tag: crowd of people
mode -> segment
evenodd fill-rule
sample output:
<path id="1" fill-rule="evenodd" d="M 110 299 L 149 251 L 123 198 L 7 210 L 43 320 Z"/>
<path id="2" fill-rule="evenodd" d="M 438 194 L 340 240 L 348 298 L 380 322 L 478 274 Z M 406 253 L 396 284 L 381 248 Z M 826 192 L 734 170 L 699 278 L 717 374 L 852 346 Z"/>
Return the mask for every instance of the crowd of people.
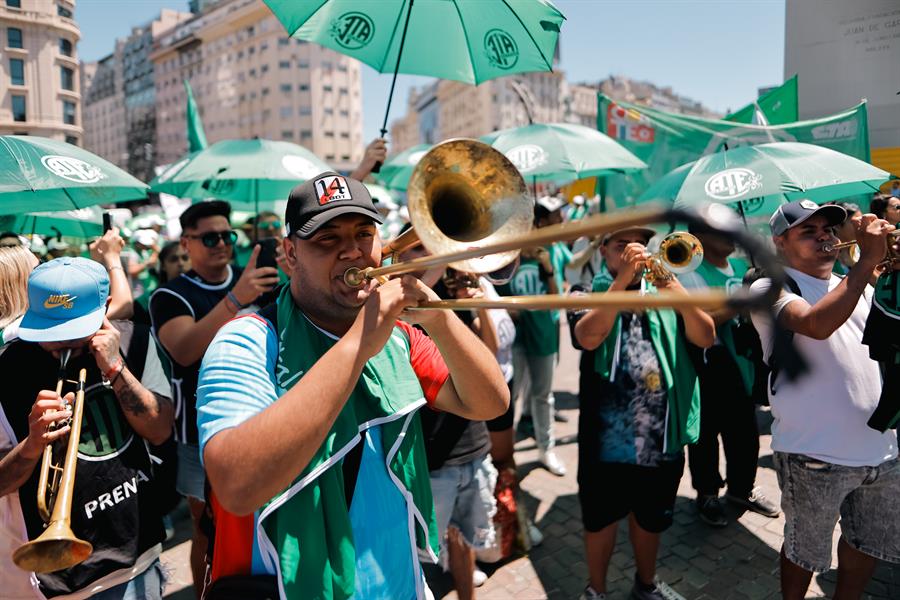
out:
<path id="1" fill-rule="evenodd" d="M 900 405 L 890 384 L 897 376 L 897 274 L 890 268 L 900 197 L 879 194 L 866 212 L 849 203 L 789 202 L 770 217 L 771 239 L 784 264 L 788 281 L 772 311 L 630 310 L 408 310 L 429 299 L 617 292 L 688 294 L 706 288 L 766 290 L 770 281 L 720 232 L 692 227 L 705 250 L 698 270 L 678 276 L 647 271 L 653 228 L 629 227 L 600 236 L 523 250 L 516 270 L 503 277 L 464 273 L 443 266 L 357 287 L 345 283 L 345 271 L 381 264 L 385 213 L 360 181 L 385 152 L 379 141 L 351 177 L 327 171 L 292 189 L 284 215 L 264 211 L 249 218 L 241 235 L 232 227 L 230 205 L 221 199 L 193 204 L 180 215 L 181 235 L 169 242 L 153 227 L 132 234 L 129 247 L 116 227 L 91 243 L 83 256 L 36 256 L 16 234 L 0 234 L 0 376 L 9 388 L 0 401 L 0 571 L 4 598 L 162 598 L 166 574 L 160 562 L 166 515 L 184 496 L 192 521 L 190 564 L 197 598 L 426 598 L 431 594 L 422 563 L 437 563 L 450 572 L 460 598 L 473 598 L 485 576 L 476 561 L 497 562 L 542 541 L 542 534 L 517 501 L 516 435 L 534 436 L 541 467 L 560 477 L 570 468 L 556 453 L 554 383 L 564 321 L 580 357 L 577 477 L 589 577 L 582 598 L 607 598 L 607 579 L 619 522 L 626 519 L 636 567 L 631 595 L 636 600 L 665 598 L 655 571 L 662 534 L 672 523 L 676 493 L 687 462 L 696 497 L 696 517 L 712 528 L 729 525 L 722 501 L 773 518 L 785 514 L 780 580 L 784 598 L 803 599 L 813 573 L 830 569 L 832 532 L 841 521 L 836 599 L 860 598 L 878 559 L 900 563 L 900 487 L 896 427 Z M 13 550 L 45 529 L 35 502 L 42 454 L 48 445 L 65 450 L 75 395 L 55 385 L 81 368 L 87 373 L 71 519 L 72 532 L 93 546 L 93 554 L 76 566 L 47 573 L 22 572 L 11 560 Z M 758 404 L 769 404 L 781 505 L 757 487 Z M 535 201 L 534 228 L 590 215 L 596 202 L 547 194 Z M 806 361 L 806 371 L 791 378 L 782 367 L 785 338 Z M 857 240 L 858 252 L 831 249 L 839 241 Z M 405 251 L 404 260 L 428 254 L 420 247 Z M 724 478 L 719 463 L 719 438 L 725 450 Z"/>

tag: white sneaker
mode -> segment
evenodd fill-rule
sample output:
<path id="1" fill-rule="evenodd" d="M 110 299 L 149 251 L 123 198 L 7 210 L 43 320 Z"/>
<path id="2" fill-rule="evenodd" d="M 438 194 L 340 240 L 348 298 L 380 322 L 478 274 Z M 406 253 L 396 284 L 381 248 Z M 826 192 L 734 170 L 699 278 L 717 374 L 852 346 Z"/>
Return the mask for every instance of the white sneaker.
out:
<path id="1" fill-rule="evenodd" d="M 568 472 L 564 464 L 555 453 L 552 449 L 546 451 L 540 451 L 539 456 L 539 462 L 552 474 L 562 477 Z"/>
<path id="2" fill-rule="evenodd" d="M 482 586 L 486 581 L 488 577 L 485 573 L 476 567 L 473 574 L 473 586 L 477 588 Z"/>
<path id="3" fill-rule="evenodd" d="M 593 587 L 589 583 L 586 587 L 580 597 L 580 600 L 606 600 L 607 596 L 605 593 L 600 593 L 595 591 Z"/>

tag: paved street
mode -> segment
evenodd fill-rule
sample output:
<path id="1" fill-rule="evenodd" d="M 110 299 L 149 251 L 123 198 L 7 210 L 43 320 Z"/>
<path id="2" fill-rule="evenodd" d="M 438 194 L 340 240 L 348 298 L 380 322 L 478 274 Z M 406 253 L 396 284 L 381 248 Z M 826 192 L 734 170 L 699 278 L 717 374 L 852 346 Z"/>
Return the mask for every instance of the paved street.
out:
<path id="1" fill-rule="evenodd" d="M 581 523 L 576 484 L 577 356 L 564 331 L 561 356 L 554 387 L 558 406 L 569 418 L 569 423 L 556 425 L 560 455 L 568 465 L 568 475 L 559 479 L 537 466 L 537 452 L 532 439 L 521 440 L 517 445 L 523 502 L 545 537 L 543 544 L 524 556 L 495 567 L 483 569 L 491 576 L 478 593 L 479 598 L 528 600 L 542 598 L 577 599 L 587 579 L 581 539 Z M 663 536 L 658 576 L 686 600 L 760 600 L 778 597 L 778 553 L 782 540 L 783 520 L 732 512 L 733 522 L 725 529 L 711 529 L 696 519 L 692 501 L 694 495 L 687 471 L 680 485 L 674 525 Z M 173 574 L 167 598 L 185 600 L 193 598 L 189 588 L 187 526 L 183 512 L 176 536 L 164 554 L 164 561 Z M 634 563 L 627 540 L 626 528 L 622 527 L 610 570 L 611 599 L 627 598 L 634 575 Z M 866 599 L 900 599 L 900 568 L 881 564 L 867 591 Z M 757 481 L 771 499 L 780 499 L 771 459 L 770 435 L 761 438 L 760 464 Z M 808 598 L 829 597 L 834 590 L 835 570 L 814 579 Z M 436 598 L 456 599 L 456 594 L 449 590 L 449 577 L 439 577 L 433 585 Z M 767 412 L 759 412 L 761 425 L 767 433 L 770 419 Z"/>

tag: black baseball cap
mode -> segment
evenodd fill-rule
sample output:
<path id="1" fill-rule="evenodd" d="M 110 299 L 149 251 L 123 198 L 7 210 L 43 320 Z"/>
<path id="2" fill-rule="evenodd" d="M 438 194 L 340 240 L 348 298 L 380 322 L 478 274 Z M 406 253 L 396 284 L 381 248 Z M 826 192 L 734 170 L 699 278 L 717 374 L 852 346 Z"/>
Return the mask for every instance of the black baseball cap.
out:
<path id="1" fill-rule="evenodd" d="M 847 211 L 838 205 L 824 205 L 820 206 L 808 199 L 803 199 L 790 202 L 779 206 L 773 214 L 769 222 L 772 234 L 778 236 L 782 235 L 789 229 L 799 225 L 815 215 L 820 214 L 825 217 L 831 226 L 838 225 L 846 221 Z"/>
<path id="2" fill-rule="evenodd" d="M 366 186 L 360 182 L 332 171 L 326 171 L 293 188 L 289 195 L 285 216 L 288 236 L 295 235 L 302 239 L 308 239 L 323 225 L 336 217 L 347 214 L 358 214 L 366 216 L 379 224 L 383 223 L 383 218 L 378 211 Z"/>

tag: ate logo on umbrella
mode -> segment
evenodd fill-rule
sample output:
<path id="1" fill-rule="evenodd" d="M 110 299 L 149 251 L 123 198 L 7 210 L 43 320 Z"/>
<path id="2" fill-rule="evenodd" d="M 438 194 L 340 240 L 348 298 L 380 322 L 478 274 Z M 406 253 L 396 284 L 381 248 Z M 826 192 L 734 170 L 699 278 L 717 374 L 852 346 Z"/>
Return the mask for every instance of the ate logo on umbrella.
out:
<path id="1" fill-rule="evenodd" d="M 340 16 L 332 23 L 331 30 L 331 35 L 335 41 L 343 47 L 351 50 L 355 50 L 361 48 L 369 43 L 373 39 L 375 30 L 374 23 L 366 14 L 359 12 L 348 12 Z"/>
<path id="2" fill-rule="evenodd" d="M 749 169 L 743 168 L 734 168 L 718 172 L 707 180 L 705 184 L 705 190 L 708 196 L 720 200 L 730 200 L 743 195 L 748 192 L 762 187 L 762 176 Z"/>
<path id="3" fill-rule="evenodd" d="M 533 144 L 527 144 L 515 147 L 509 150 L 505 153 L 507 157 L 515 166 L 523 174 L 533 170 L 540 166 L 547 164 L 549 157 L 546 151 L 540 146 Z"/>
<path id="4" fill-rule="evenodd" d="M 504 31 L 499 29 L 492 29 L 485 34 L 484 43 L 484 47 L 488 60 L 491 65 L 501 69 L 511 69 L 517 63 L 519 56 L 518 48 L 515 41 L 511 35 Z"/>
<path id="5" fill-rule="evenodd" d="M 50 171 L 56 175 L 70 181 L 78 183 L 94 183 L 106 177 L 99 168 L 77 158 L 58 155 L 47 155 L 41 158 L 42 164 Z"/>

